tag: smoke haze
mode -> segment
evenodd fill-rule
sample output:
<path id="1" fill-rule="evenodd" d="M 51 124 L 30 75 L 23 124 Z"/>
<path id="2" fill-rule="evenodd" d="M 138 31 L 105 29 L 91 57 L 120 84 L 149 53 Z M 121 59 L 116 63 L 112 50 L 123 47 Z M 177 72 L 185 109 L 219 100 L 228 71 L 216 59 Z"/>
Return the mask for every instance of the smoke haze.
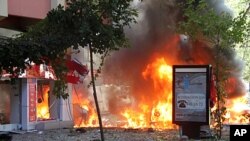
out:
<path id="1" fill-rule="evenodd" d="M 155 102 L 151 99 L 157 99 L 157 95 L 154 94 L 153 82 L 146 80 L 142 77 L 142 73 L 151 62 L 157 57 L 163 57 L 169 65 L 175 65 L 180 64 L 184 65 L 205 64 L 210 64 L 215 65 L 214 55 L 215 51 L 214 48 L 203 42 L 198 41 L 192 42 L 188 40 L 183 41 L 183 38 L 175 33 L 176 24 L 181 18 L 181 13 L 177 6 L 176 0 L 144 0 L 143 2 L 138 4 L 139 13 L 138 24 L 133 25 L 132 28 L 127 30 L 127 36 L 131 44 L 131 48 L 122 49 L 119 51 L 114 53 L 106 60 L 105 64 L 103 77 L 106 84 L 113 84 L 119 86 L 129 86 L 130 97 L 132 97 L 136 102 L 145 101 L 152 104 Z M 235 54 L 233 50 L 226 47 L 220 55 L 222 59 L 220 60 L 221 68 L 227 67 L 230 68 L 230 74 L 229 85 L 224 89 L 230 89 L 229 97 L 233 97 L 241 95 L 245 92 L 241 79 L 241 75 L 242 63 L 235 58 Z M 215 8 L 218 13 L 223 11 L 230 12 L 230 9 L 226 7 L 223 0 L 219 1 L 215 0 L 207 0 L 208 3 Z M 121 105 L 120 100 L 114 96 L 120 94 L 111 90 L 108 94 L 111 98 L 109 103 L 110 111 L 117 111 L 116 106 L 113 105 Z"/>

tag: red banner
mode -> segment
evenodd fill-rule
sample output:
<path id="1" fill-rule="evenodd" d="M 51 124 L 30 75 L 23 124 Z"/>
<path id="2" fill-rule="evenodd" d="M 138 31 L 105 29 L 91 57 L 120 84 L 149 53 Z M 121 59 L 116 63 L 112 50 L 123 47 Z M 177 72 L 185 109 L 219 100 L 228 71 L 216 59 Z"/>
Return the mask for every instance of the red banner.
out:
<path id="1" fill-rule="evenodd" d="M 36 121 L 36 83 L 30 82 L 29 84 L 28 82 L 29 96 L 29 121 L 32 122 Z"/>

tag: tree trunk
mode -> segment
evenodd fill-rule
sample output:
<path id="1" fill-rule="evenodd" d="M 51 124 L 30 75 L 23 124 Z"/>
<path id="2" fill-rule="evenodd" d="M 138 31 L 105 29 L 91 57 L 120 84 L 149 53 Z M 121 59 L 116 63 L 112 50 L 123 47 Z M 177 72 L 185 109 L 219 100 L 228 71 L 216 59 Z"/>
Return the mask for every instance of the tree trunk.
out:
<path id="1" fill-rule="evenodd" d="M 219 74 L 220 76 L 219 60 L 220 49 L 219 47 L 221 46 L 217 45 L 216 46 L 216 61 L 215 59 L 216 63 L 216 83 L 217 99 L 217 112 L 219 112 L 215 114 L 219 114 L 215 116 L 218 116 L 217 123 L 218 121 L 219 130 L 218 134 L 218 138 L 221 139 L 222 131 L 222 120 L 221 122 L 222 116 L 221 106 L 220 104 L 222 96 L 221 98 L 220 83 Z"/>
<path id="2" fill-rule="evenodd" d="M 95 84 L 95 79 L 93 67 L 93 53 L 91 44 L 89 44 L 90 54 L 90 60 L 91 74 L 91 78 L 93 90 L 93 94 L 95 102 L 97 112 L 99 124 L 100 131 L 101 137 L 101 141 L 104 141 L 104 136 L 102 124 L 102 122 L 99 106 L 97 96 Z"/>

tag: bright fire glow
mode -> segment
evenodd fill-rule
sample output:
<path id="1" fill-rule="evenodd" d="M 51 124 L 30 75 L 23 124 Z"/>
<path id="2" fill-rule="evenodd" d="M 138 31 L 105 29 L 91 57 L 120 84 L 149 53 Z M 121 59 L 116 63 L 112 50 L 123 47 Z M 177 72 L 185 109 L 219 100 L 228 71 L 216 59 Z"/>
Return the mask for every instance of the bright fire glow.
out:
<path id="1" fill-rule="evenodd" d="M 94 108 L 94 106 L 87 97 L 80 97 L 84 94 L 77 93 L 77 91 L 74 91 L 73 95 L 73 99 L 74 111 L 73 111 L 75 127 L 97 127 L 98 125 L 98 118 Z"/>
<path id="2" fill-rule="evenodd" d="M 153 91 L 157 98 L 152 100 L 150 105 L 147 101 L 138 102 L 134 107 L 129 106 L 121 110 L 117 115 L 121 118 L 116 120 L 115 123 L 107 124 L 103 120 L 104 127 L 108 127 L 112 126 L 124 128 L 149 128 L 160 129 L 175 128 L 176 126 L 172 124 L 172 67 L 168 64 L 164 58 L 156 58 L 152 63 L 147 65 L 142 73 L 142 79 L 152 82 L 154 86 Z M 83 96 L 85 94 L 77 94 L 77 90 L 73 95 L 74 113 L 75 127 L 94 127 L 98 126 L 98 119 L 93 105 L 88 98 Z"/>
<path id="3" fill-rule="evenodd" d="M 42 85 L 41 88 L 40 92 L 38 89 L 38 96 L 37 111 L 37 116 L 39 120 L 49 119 L 50 118 L 49 105 L 49 92 L 50 88 L 49 85 Z"/>
<path id="4" fill-rule="evenodd" d="M 151 99 L 155 103 L 150 107 L 147 102 L 140 103 L 140 108 L 139 112 L 134 112 L 133 108 L 128 110 L 123 114 L 126 118 L 128 122 L 129 123 L 127 127 L 131 128 L 135 128 L 148 127 L 160 129 L 174 128 L 174 125 L 172 123 L 172 67 L 168 65 L 165 59 L 163 58 L 158 58 L 152 63 L 147 65 L 146 69 L 142 72 L 142 75 L 146 81 L 147 80 L 153 81 L 154 86 L 154 90 L 155 96 L 156 94 L 158 98 L 155 100 Z M 132 122 L 133 124 L 129 124 L 131 123 L 131 121 L 135 121 L 137 122 Z"/>
<path id="5" fill-rule="evenodd" d="M 227 112 L 225 117 L 226 119 L 226 123 L 235 124 L 240 123 L 244 124 L 248 124 L 249 122 L 249 117 L 248 117 L 250 114 L 250 108 L 249 108 L 247 96 L 242 96 L 244 97 L 241 97 L 230 100 L 227 101 Z"/>
<path id="6" fill-rule="evenodd" d="M 172 80 L 172 67 L 165 64 L 163 64 L 159 66 L 158 73 L 160 79 L 167 79 L 164 77 L 166 77 L 171 80 Z M 160 60 L 158 60 L 163 62 L 161 63 L 165 63 L 163 58 Z"/>
<path id="7" fill-rule="evenodd" d="M 127 128 L 144 128 L 148 127 L 147 117 L 144 114 L 144 113 L 134 111 L 130 109 L 128 109 L 122 113 L 122 117 L 123 116 L 126 118 L 127 124 L 126 124 L 122 127 Z M 146 110 L 148 109 L 144 109 Z M 145 112 L 147 111 L 143 111 Z"/>

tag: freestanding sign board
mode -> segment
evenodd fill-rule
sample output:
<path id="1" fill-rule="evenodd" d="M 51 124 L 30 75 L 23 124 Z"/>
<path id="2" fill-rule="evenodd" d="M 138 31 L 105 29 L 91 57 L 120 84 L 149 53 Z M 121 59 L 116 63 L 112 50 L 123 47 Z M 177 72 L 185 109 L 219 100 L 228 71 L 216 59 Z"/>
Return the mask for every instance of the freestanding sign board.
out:
<path id="1" fill-rule="evenodd" d="M 209 124 L 209 104 L 210 84 L 209 86 L 210 78 L 211 74 L 210 73 L 211 67 L 208 65 L 177 65 L 173 66 L 173 123 L 175 124 L 182 125 L 186 124 L 207 125 Z"/>

